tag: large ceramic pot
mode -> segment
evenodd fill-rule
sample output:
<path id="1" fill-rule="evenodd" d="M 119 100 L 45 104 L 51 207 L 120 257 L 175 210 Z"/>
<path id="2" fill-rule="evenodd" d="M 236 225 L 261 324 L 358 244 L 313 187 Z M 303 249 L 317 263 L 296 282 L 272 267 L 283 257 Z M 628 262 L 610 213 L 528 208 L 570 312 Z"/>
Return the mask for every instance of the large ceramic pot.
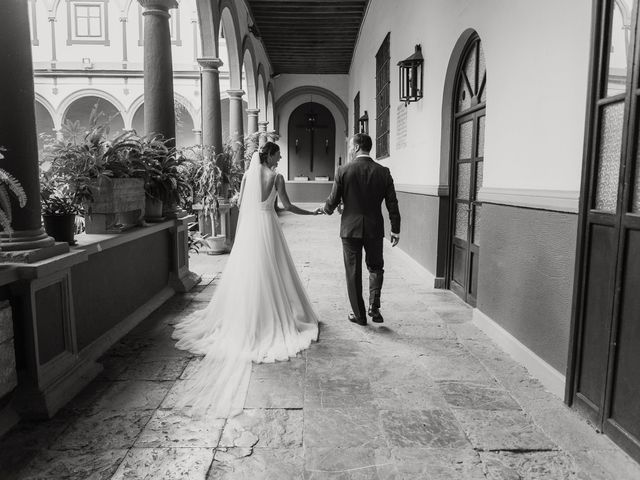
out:
<path id="1" fill-rule="evenodd" d="M 66 242 L 70 245 L 75 245 L 75 222 L 76 216 L 75 214 L 51 215 L 44 214 L 43 217 L 45 229 L 47 234 L 52 237 L 58 242 Z"/>

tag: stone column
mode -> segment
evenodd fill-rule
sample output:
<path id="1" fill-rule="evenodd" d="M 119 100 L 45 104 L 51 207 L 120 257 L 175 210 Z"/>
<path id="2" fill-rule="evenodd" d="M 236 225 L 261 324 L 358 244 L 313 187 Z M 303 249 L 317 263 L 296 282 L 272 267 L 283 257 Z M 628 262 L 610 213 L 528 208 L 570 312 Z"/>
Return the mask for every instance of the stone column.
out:
<path id="1" fill-rule="evenodd" d="M 175 145 L 175 120 L 171 42 L 169 21 L 170 17 L 169 9 L 178 7 L 176 0 L 138 0 L 143 9 L 144 27 L 144 120 L 145 134 L 161 134 L 167 139 L 171 139 L 170 144 Z"/>
<path id="2" fill-rule="evenodd" d="M 193 132 L 195 136 L 195 144 L 197 145 L 201 145 L 202 143 L 202 130 L 196 129 L 194 129 Z"/>
<path id="3" fill-rule="evenodd" d="M 259 138 L 259 146 L 262 147 L 267 141 L 267 134 L 266 136 L 268 121 L 262 121 L 258 123 L 260 135 Z"/>
<path id="4" fill-rule="evenodd" d="M 235 159 L 236 162 L 242 161 L 244 148 L 243 112 L 242 97 L 245 92 L 242 90 L 226 90 L 230 100 L 229 121 L 229 130 L 231 139 L 234 149 L 237 153 Z"/>
<path id="5" fill-rule="evenodd" d="M 246 133 L 250 134 L 254 133 L 258 131 L 258 115 L 260 111 L 259 109 L 247 109 L 248 119 L 248 132 Z"/>
<path id="6" fill-rule="evenodd" d="M 3 67 L 4 74 L 0 75 L 0 103 L 3 113 L 0 117 L 0 145 L 7 150 L 3 153 L 6 159 L 0 160 L 0 167 L 6 170 L 20 182 L 26 194 L 27 202 L 25 208 L 19 208 L 17 200 L 11 193 L 14 233 L 10 236 L 6 233 L 0 234 L 0 248 L 4 251 L 31 250 L 54 245 L 54 240 L 46 235 L 41 224 L 38 152 L 34 100 L 35 100 L 33 76 L 30 31 L 28 13 L 28 3 L 21 0 L 4 0 L 0 17 L 0 63 Z"/>
<path id="7" fill-rule="evenodd" d="M 216 152 L 221 152 L 223 147 L 222 134 L 222 120 L 220 96 L 219 68 L 223 63 L 219 58 L 200 58 L 198 61 L 202 69 L 201 73 L 202 83 L 201 92 L 202 110 L 202 141 L 204 146 L 212 146 Z"/>

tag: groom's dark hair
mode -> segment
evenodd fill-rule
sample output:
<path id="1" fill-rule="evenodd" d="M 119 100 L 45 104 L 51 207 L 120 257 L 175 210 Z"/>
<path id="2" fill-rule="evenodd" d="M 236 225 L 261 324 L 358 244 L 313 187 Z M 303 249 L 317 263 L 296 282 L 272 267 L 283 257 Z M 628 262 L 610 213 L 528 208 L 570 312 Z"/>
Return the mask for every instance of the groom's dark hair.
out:
<path id="1" fill-rule="evenodd" d="M 370 152 L 372 148 L 372 140 L 370 136 L 364 133 L 358 133 L 352 136 L 354 145 L 360 147 L 360 151 L 365 152 Z"/>

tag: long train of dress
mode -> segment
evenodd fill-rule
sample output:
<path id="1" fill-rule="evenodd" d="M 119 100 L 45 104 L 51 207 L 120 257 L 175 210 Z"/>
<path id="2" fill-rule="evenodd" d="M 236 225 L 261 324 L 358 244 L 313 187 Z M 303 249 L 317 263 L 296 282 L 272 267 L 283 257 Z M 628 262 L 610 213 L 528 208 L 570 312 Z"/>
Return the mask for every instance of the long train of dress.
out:
<path id="1" fill-rule="evenodd" d="M 264 363 L 287 360 L 308 347 L 318 336 L 318 321 L 296 269 L 273 206 L 276 192 L 274 187 L 268 198 L 254 209 L 254 214 L 246 215 L 242 209 L 237 229 L 236 240 L 220 281 L 207 308 L 192 315 L 176 326 L 173 337 L 178 340 L 176 347 L 204 356 L 198 370 L 191 378 L 185 396 L 179 400 L 179 404 L 205 410 L 218 417 L 232 416 L 241 412 L 245 402 L 251 371 L 251 362 Z"/>

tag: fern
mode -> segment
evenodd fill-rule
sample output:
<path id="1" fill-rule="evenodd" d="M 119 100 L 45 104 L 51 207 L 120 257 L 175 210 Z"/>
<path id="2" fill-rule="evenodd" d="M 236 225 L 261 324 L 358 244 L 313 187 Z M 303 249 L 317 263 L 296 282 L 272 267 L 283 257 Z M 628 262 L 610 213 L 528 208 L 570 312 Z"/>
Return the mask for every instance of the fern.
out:
<path id="1" fill-rule="evenodd" d="M 26 193 L 18 180 L 5 170 L 0 167 L 0 225 L 6 232 L 10 233 L 14 232 L 11 226 L 12 220 L 11 204 L 9 192 L 12 192 L 18 200 L 20 208 L 22 208 L 26 205 L 27 199 Z M 0 152 L 7 151 L 4 148 L 0 147 Z M 4 156 L 1 152 L 0 155 L 0 159 L 4 159 Z"/>

